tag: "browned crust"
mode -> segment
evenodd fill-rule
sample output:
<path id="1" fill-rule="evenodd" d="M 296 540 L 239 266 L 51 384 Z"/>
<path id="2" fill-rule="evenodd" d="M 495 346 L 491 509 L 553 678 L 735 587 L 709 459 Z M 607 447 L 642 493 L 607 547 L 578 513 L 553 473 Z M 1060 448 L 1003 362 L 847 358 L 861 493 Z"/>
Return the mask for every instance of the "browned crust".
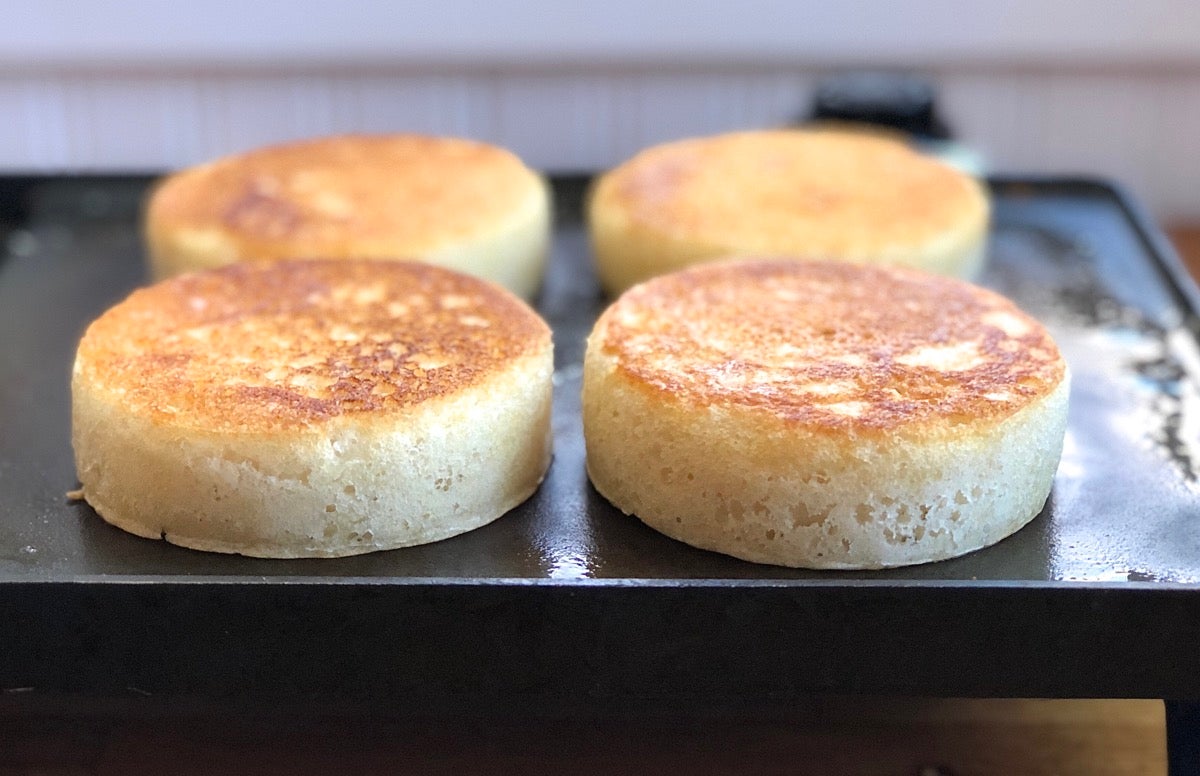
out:
<path id="1" fill-rule="evenodd" d="M 212 271 L 181 276 L 139 290 L 101 316 L 87 330 L 79 346 L 75 367 L 76 383 L 113 398 L 132 412 L 181 427 L 246 432 L 255 432 L 309 426 L 340 415 L 395 412 L 459 392 L 524 357 L 550 348 L 550 329 L 527 305 L 495 285 L 433 266 L 409 262 L 319 260 L 233 265 Z"/>
<path id="2" fill-rule="evenodd" d="M 518 210 L 540 186 L 539 178 L 511 153 L 495 146 L 461 139 L 399 134 L 391 135 L 344 135 L 270 146 L 181 171 L 161 181 L 147 203 L 147 229 L 160 234 L 181 231 L 216 232 L 234 244 L 241 259 L 261 260 L 313 255 L 335 258 L 376 255 L 379 245 L 418 253 L 486 231 Z"/>
<path id="3" fill-rule="evenodd" d="M 593 207 L 622 213 L 634 227 L 731 249 L 755 246 L 763 250 L 805 249 L 812 258 L 836 258 L 899 247 L 918 247 L 950 231 L 981 228 L 987 221 L 988 203 L 978 184 L 967 176 L 888 137 L 875 134 L 820 130 L 782 130 L 735 133 L 673 142 L 647 149 L 603 176 L 593 195 Z"/>
<path id="4" fill-rule="evenodd" d="M 735 406 L 760 410 L 816 431 L 912 429 L 1000 421 L 1048 394 L 1064 379 L 1066 365 L 1046 328 L 1002 296 L 967 283 L 907 269 L 772 259 L 720 262 L 661 277 L 630 289 L 601 316 L 590 346 L 602 348 L 627 380 L 670 401 L 700 406 Z"/>

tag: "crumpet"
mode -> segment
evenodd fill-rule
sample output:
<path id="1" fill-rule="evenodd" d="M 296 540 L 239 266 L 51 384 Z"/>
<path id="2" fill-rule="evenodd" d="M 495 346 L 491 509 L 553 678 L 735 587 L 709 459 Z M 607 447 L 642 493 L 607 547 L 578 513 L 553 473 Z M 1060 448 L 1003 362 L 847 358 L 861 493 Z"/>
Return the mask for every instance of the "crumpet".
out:
<path id="1" fill-rule="evenodd" d="M 526 304 L 498 286 L 448 270 L 412 262 L 338 260 L 236 265 L 174 278 L 137 291 L 93 322 L 79 344 L 72 379 L 74 451 L 83 496 L 106 521 L 135 534 L 204 550 L 268 557 L 341 556 L 436 541 L 487 524 L 532 495 L 550 463 L 552 349 L 550 329 Z"/>
<path id="2" fill-rule="evenodd" d="M 617 507 L 665 534 L 695 546 L 762 563 L 811 568 L 879 568 L 950 558 L 993 544 L 1037 516 L 1048 496 L 1064 440 L 1069 380 L 1065 363 L 1046 329 L 1005 298 L 967 283 L 907 269 L 772 259 L 713 263 L 657 278 L 628 290 L 600 316 L 586 346 L 582 396 L 588 472 L 596 489 Z"/>
<path id="3" fill-rule="evenodd" d="M 782 255 L 860 263 L 909 266 L 949 276 L 972 277 L 983 264 L 990 206 L 983 189 L 974 179 L 885 135 L 845 130 L 778 130 L 734 133 L 679 141 L 650 148 L 605 174 L 595 183 L 588 205 L 588 222 L 598 275 L 603 287 L 613 295 L 643 280 L 702 262 L 734 255 Z"/>
<path id="4" fill-rule="evenodd" d="M 147 204 L 144 229 L 151 267 L 156 278 L 243 261 L 262 261 L 289 258 L 401 258 L 421 260 L 498 282 L 524 298 L 531 298 L 540 285 L 549 243 L 551 206 L 546 182 L 506 149 L 461 139 L 398 134 L 336 136 L 261 148 L 178 172 L 159 182 Z"/>

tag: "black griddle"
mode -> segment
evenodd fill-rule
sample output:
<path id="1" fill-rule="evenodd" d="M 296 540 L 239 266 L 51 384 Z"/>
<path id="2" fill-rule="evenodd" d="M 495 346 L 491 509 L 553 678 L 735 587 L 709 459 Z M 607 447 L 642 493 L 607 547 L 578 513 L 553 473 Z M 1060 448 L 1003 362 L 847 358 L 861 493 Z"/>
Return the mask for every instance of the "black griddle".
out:
<path id="1" fill-rule="evenodd" d="M 1035 522 L 997 545 L 955 560 L 883 572 L 812 572 L 755 565 L 672 542 L 612 508 L 589 486 L 585 473 L 578 398 L 584 337 L 606 302 L 595 285 L 579 212 L 586 179 L 556 180 L 557 234 L 538 309 L 553 325 L 556 343 L 555 458 L 544 485 L 530 501 L 489 526 L 437 544 L 336 560 L 264 560 L 202 553 L 128 535 L 64 495 L 76 485 L 69 439 L 69 370 L 76 342 L 88 322 L 145 280 L 137 219 L 149 177 L 13 177 L 0 180 L 0 326 L 0 691 L 82 694 L 372 700 L 409 710 L 782 707 L 813 693 L 1058 697 L 1200 698 L 1200 298 L 1164 238 L 1118 188 L 1096 180 L 994 179 L 994 229 L 983 283 L 1009 296 L 1051 328 L 1074 375 L 1067 444 L 1050 501 Z"/>

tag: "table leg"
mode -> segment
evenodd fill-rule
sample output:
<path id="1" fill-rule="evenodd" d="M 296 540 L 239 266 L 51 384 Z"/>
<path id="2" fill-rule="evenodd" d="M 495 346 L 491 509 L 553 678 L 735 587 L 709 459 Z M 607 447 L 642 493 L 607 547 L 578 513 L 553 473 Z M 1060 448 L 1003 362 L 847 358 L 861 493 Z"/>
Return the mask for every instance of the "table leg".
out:
<path id="1" fill-rule="evenodd" d="M 1168 767 L 1168 776 L 1200 776 L 1200 701 L 1191 701 L 1165 700 Z"/>

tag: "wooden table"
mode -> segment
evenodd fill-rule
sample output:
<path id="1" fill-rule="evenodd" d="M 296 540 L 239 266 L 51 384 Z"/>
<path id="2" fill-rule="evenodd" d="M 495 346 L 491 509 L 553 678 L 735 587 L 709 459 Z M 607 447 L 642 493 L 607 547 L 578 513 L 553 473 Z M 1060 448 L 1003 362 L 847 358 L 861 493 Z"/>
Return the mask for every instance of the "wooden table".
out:
<path id="1" fill-rule="evenodd" d="M 518 724 L 495 719 L 403 720 L 332 711 L 322 713 L 243 712 L 230 716 L 207 710 L 158 709 L 152 698 L 136 707 L 44 711 L 32 714 L 7 698 L 0 709 L 0 773 L 110 775 L 232 773 L 245 774 L 404 773 L 440 774 L 615 773 L 760 774 L 888 774 L 920 776 L 998 776 L 1163 774 L 1166 762 L 1162 702 L 1093 700 L 931 700 L 858 698 L 815 700 L 785 720 L 722 716 L 682 721 L 658 717 L 593 720 L 543 720 Z"/>
<path id="2" fill-rule="evenodd" d="M 1179 224 L 1168 228 L 1168 233 L 1185 264 L 1194 278 L 1200 279 L 1200 225 Z"/>

